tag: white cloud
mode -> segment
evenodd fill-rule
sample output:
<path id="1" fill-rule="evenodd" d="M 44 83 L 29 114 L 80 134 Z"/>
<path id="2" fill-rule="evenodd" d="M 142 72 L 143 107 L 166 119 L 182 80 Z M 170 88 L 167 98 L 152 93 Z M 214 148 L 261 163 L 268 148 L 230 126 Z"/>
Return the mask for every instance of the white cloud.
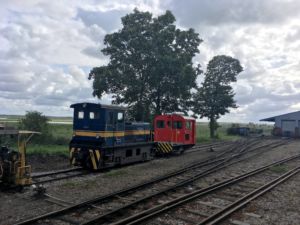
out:
<path id="1" fill-rule="evenodd" d="M 103 39 L 106 34 L 121 28 L 121 17 L 130 12 L 135 8 L 149 11 L 157 15 L 169 9 L 173 12 L 177 20 L 177 25 L 182 28 L 194 27 L 204 41 L 199 48 L 201 53 L 195 58 L 194 63 L 201 63 L 203 70 L 214 55 L 225 54 L 238 58 L 244 67 L 244 71 L 238 76 L 238 81 L 234 86 L 238 108 L 230 111 L 232 112 L 220 119 L 224 121 L 257 121 L 261 118 L 270 116 L 277 113 L 300 110 L 300 78 L 299 74 L 300 68 L 299 58 L 300 38 L 300 18 L 298 14 L 300 7 L 299 2 L 294 0 L 264 0 L 260 1 L 244 0 L 201 1 L 191 0 L 187 1 L 171 0 L 164 1 L 154 0 L 96 1 L 92 0 L 84 1 L 49 1 L 37 0 L 19 1 L 17 0 L 0 2 L 0 102 L 1 106 L 0 113 L 23 113 L 27 110 L 39 110 L 48 115 L 71 115 L 69 108 L 70 103 L 82 101 L 97 101 L 92 95 L 92 83 L 87 78 L 89 70 L 93 67 L 106 64 L 109 60 L 100 51 L 103 47 Z M 108 103 L 111 96 L 105 96 L 103 102 Z M 199 77 L 199 83 L 204 78 Z"/>

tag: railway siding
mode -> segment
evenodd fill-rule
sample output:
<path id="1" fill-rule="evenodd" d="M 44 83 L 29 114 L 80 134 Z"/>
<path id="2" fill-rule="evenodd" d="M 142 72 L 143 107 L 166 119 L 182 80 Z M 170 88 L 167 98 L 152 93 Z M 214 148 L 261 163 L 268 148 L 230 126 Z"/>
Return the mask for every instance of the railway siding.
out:
<path id="1" fill-rule="evenodd" d="M 240 209 L 250 202 L 254 200 L 273 188 L 290 178 L 296 175 L 300 172 L 299 160 L 300 154 L 293 157 L 288 158 L 251 171 L 241 175 L 233 177 L 203 189 L 198 190 L 180 197 L 174 198 L 167 196 L 164 202 L 146 210 L 125 218 L 113 223 L 114 225 L 129 224 L 139 224 L 144 221 L 151 218 L 150 224 L 157 223 L 158 225 L 161 220 L 170 224 L 195 224 L 199 225 L 210 224 L 218 224 L 229 217 L 234 212 Z M 271 168 L 276 165 L 280 165 L 285 163 L 290 169 L 284 173 L 275 173 Z M 236 193 L 235 200 L 230 194 L 231 200 L 228 200 L 228 193 Z M 96 220 L 90 220 L 86 225 L 95 224 Z M 153 221 L 153 217 L 155 217 L 158 216 L 157 221 Z M 162 217 L 158 217 L 163 213 L 165 213 Z"/>
<path id="2" fill-rule="evenodd" d="M 215 152 L 211 152 L 206 149 L 181 156 L 167 159 L 161 159 L 151 162 L 143 164 L 139 164 L 114 170 L 110 172 L 78 177 L 71 180 L 65 180 L 57 181 L 53 184 L 51 183 L 47 184 L 49 195 L 64 200 L 60 205 L 56 204 L 51 204 L 44 199 L 38 200 L 31 200 L 30 193 L 14 194 L 14 198 L 11 196 L 0 196 L 6 207 L 0 206 L 0 211 L 5 213 L 0 224 L 13 224 L 17 221 L 22 221 L 27 218 L 53 211 L 58 210 L 66 206 L 86 200 L 98 195 L 104 195 L 110 192 L 109 190 L 105 191 L 105 187 L 110 187 L 110 190 L 119 188 L 128 187 L 141 182 L 173 170 L 173 171 L 185 165 L 191 164 L 200 159 L 211 156 L 220 151 L 216 147 Z M 299 153 L 298 146 L 300 142 L 290 142 L 289 144 L 279 147 L 268 152 L 264 152 L 261 148 L 261 155 L 254 156 L 246 162 L 229 166 L 226 170 L 233 175 L 237 175 L 238 171 L 243 172 L 249 170 L 251 164 L 257 167 L 269 162 L 294 154 Z M 207 186 L 220 181 L 226 177 L 220 173 L 216 173 L 202 180 L 197 184 L 201 189 Z M 187 193 L 196 190 L 196 183 L 189 186 L 183 190 Z M 129 201 L 132 197 L 120 196 L 120 201 Z M 14 214 L 10 216 L 10 211 L 4 209 L 13 207 L 15 209 Z M 271 140 L 262 140 L 260 144 L 267 144 Z M 22 210 L 18 205 L 26 206 L 27 211 Z M 178 197 L 179 193 L 174 192 L 173 195 Z M 142 193 L 136 195 L 141 198 Z M 100 214 L 95 213 L 93 216 L 94 217 Z M 165 201 L 162 197 L 160 201 Z"/>
<path id="3" fill-rule="evenodd" d="M 181 188 L 207 175 L 220 169 L 225 168 L 229 164 L 237 163 L 241 160 L 245 160 L 254 155 L 250 155 L 243 159 L 238 159 L 244 156 L 245 153 L 251 153 L 264 148 L 269 149 L 282 145 L 283 143 L 274 142 L 271 146 L 265 145 L 257 145 L 260 143 L 256 141 L 247 142 L 242 145 L 238 145 L 238 148 L 233 148 L 229 151 L 220 154 L 223 158 L 220 159 L 211 166 L 209 163 L 192 166 L 193 170 L 184 170 L 185 174 L 181 171 L 174 174 L 180 176 L 170 176 L 176 178 L 172 180 L 168 179 L 163 179 L 162 182 L 144 185 L 146 188 L 144 191 L 136 188 L 129 191 L 125 191 L 117 193 L 104 197 L 95 199 L 85 203 L 81 203 L 80 205 L 75 205 L 53 213 L 24 222 L 21 224 L 27 224 L 39 220 L 49 218 L 55 218 L 55 222 L 58 216 L 69 214 L 78 209 L 80 209 L 80 216 L 76 220 L 84 223 L 85 218 L 94 217 L 92 216 L 101 214 L 103 215 L 97 218 L 97 223 L 108 220 L 113 217 L 115 218 L 117 213 L 135 205 L 144 204 L 147 202 L 151 202 L 146 204 L 151 204 L 152 198 L 161 198 L 161 194 L 170 192 L 181 187 L 180 192 L 185 191 L 185 188 Z M 82 208 L 89 205 L 92 205 L 93 210 L 89 209 L 83 211 Z M 68 216 L 68 221 L 72 221 L 72 217 Z M 60 220 L 65 220 L 65 215 Z M 254 154 L 255 155 L 263 152 L 259 152 Z M 235 159 L 237 161 L 230 162 Z M 186 172 L 193 172 L 190 174 Z M 227 159 L 225 153 L 227 153 Z"/>

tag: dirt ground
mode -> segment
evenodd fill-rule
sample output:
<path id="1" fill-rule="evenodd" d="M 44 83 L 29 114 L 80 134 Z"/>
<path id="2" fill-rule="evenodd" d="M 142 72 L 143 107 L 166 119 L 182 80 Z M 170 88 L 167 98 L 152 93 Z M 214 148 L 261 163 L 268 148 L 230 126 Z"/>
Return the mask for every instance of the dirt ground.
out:
<path id="1" fill-rule="evenodd" d="M 142 163 L 114 169 L 101 173 L 97 173 L 70 179 L 58 181 L 45 185 L 48 194 L 52 196 L 60 198 L 70 203 L 76 203 L 109 193 L 116 191 L 121 189 L 147 180 L 192 163 L 206 158 L 216 153 L 202 150 L 202 151 L 191 153 L 175 157 L 157 159 L 146 163 Z M 251 224 L 300 224 L 299 212 L 300 200 L 300 175 L 288 181 L 273 191 L 267 194 L 262 198 L 257 200 L 252 203 L 258 211 L 261 218 L 251 221 Z M 34 197 L 34 193 L 30 188 L 22 193 L 13 193 L 5 192 L 0 193 L 0 225 L 7 225 L 62 208 L 62 206 L 52 203 L 44 199 Z M 282 146 L 264 154 L 258 158 L 253 158 L 246 163 L 256 166 L 267 163 L 299 153 L 300 153 L 300 141 L 292 141 L 290 144 Z M 33 157 L 28 159 L 33 165 L 34 171 L 46 171 L 54 168 L 61 169 L 68 167 L 68 159 L 60 156 L 50 158 L 35 158 Z M 235 169 L 247 170 L 247 165 L 241 163 L 238 165 L 234 165 Z M 282 189 L 289 189 L 288 194 L 283 194 Z M 280 223 L 276 223 L 279 217 L 281 218 Z"/>
<path id="2" fill-rule="evenodd" d="M 57 170 L 70 168 L 70 165 L 68 157 L 63 155 L 28 155 L 27 158 L 27 163 L 32 166 L 32 171 L 35 172 L 42 172 L 52 170 Z"/>

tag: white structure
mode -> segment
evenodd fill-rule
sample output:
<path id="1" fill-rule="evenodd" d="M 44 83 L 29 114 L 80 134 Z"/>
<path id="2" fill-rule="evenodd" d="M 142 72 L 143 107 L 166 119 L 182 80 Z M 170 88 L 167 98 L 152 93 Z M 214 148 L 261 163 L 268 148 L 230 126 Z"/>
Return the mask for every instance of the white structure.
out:
<path id="1" fill-rule="evenodd" d="M 263 119 L 259 120 L 262 121 L 275 122 L 275 127 L 273 133 L 276 135 L 292 137 L 300 137 L 300 111 L 296 111 L 298 112 L 294 112 L 276 116 L 268 118 Z"/>

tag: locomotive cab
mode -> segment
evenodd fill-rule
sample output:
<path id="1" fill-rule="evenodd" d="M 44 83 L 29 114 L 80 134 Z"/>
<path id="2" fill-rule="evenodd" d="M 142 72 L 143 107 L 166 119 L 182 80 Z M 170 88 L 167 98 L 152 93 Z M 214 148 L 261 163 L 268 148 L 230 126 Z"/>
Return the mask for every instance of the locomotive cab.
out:
<path id="1" fill-rule="evenodd" d="M 170 113 L 172 114 L 159 115 L 155 117 L 154 122 L 154 140 L 157 144 L 157 154 L 167 154 L 173 152 L 178 152 L 180 153 L 196 144 L 196 122 L 195 118 L 185 116 L 181 113 Z"/>
<path id="2" fill-rule="evenodd" d="M 107 145 L 110 146 L 124 143 L 124 118 L 125 108 L 117 106 L 110 106 L 101 104 L 85 103 L 72 104 L 70 108 L 74 108 L 73 121 L 73 141 L 75 144 L 78 139 L 81 144 L 83 139 L 86 142 L 91 142 L 95 144 L 103 146 Z"/>
<path id="3" fill-rule="evenodd" d="M 113 147 L 124 143 L 124 129 L 125 125 L 124 118 L 125 108 L 117 106 L 110 106 L 101 104 L 85 103 L 78 103 L 69 106 L 74 109 L 73 118 L 73 137 L 70 143 L 70 156 L 71 164 L 74 165 L 81 166 L 96 170 L 100 167 L 103 167 L 104 163 L 108 164 L 113 162 L 113 154 L 112 149 L 107 149 L 106 146 Z"/>
<path id="4" fill-rule="evenodd" d="M 70 143 L 70 160 L 72 165 L 85 167 L 89 169 L 96 170 L 139 161 L 143 161 L 152 159 L 152 145 L 153 143 L 150 137 L 150 123 L 125 122 L 125 112 L 126 108 L 112 105 L 107 105 L 91 103 L 78 103 L 70 106 L 74 109 L 73 122 L 73 137 Z"/>

